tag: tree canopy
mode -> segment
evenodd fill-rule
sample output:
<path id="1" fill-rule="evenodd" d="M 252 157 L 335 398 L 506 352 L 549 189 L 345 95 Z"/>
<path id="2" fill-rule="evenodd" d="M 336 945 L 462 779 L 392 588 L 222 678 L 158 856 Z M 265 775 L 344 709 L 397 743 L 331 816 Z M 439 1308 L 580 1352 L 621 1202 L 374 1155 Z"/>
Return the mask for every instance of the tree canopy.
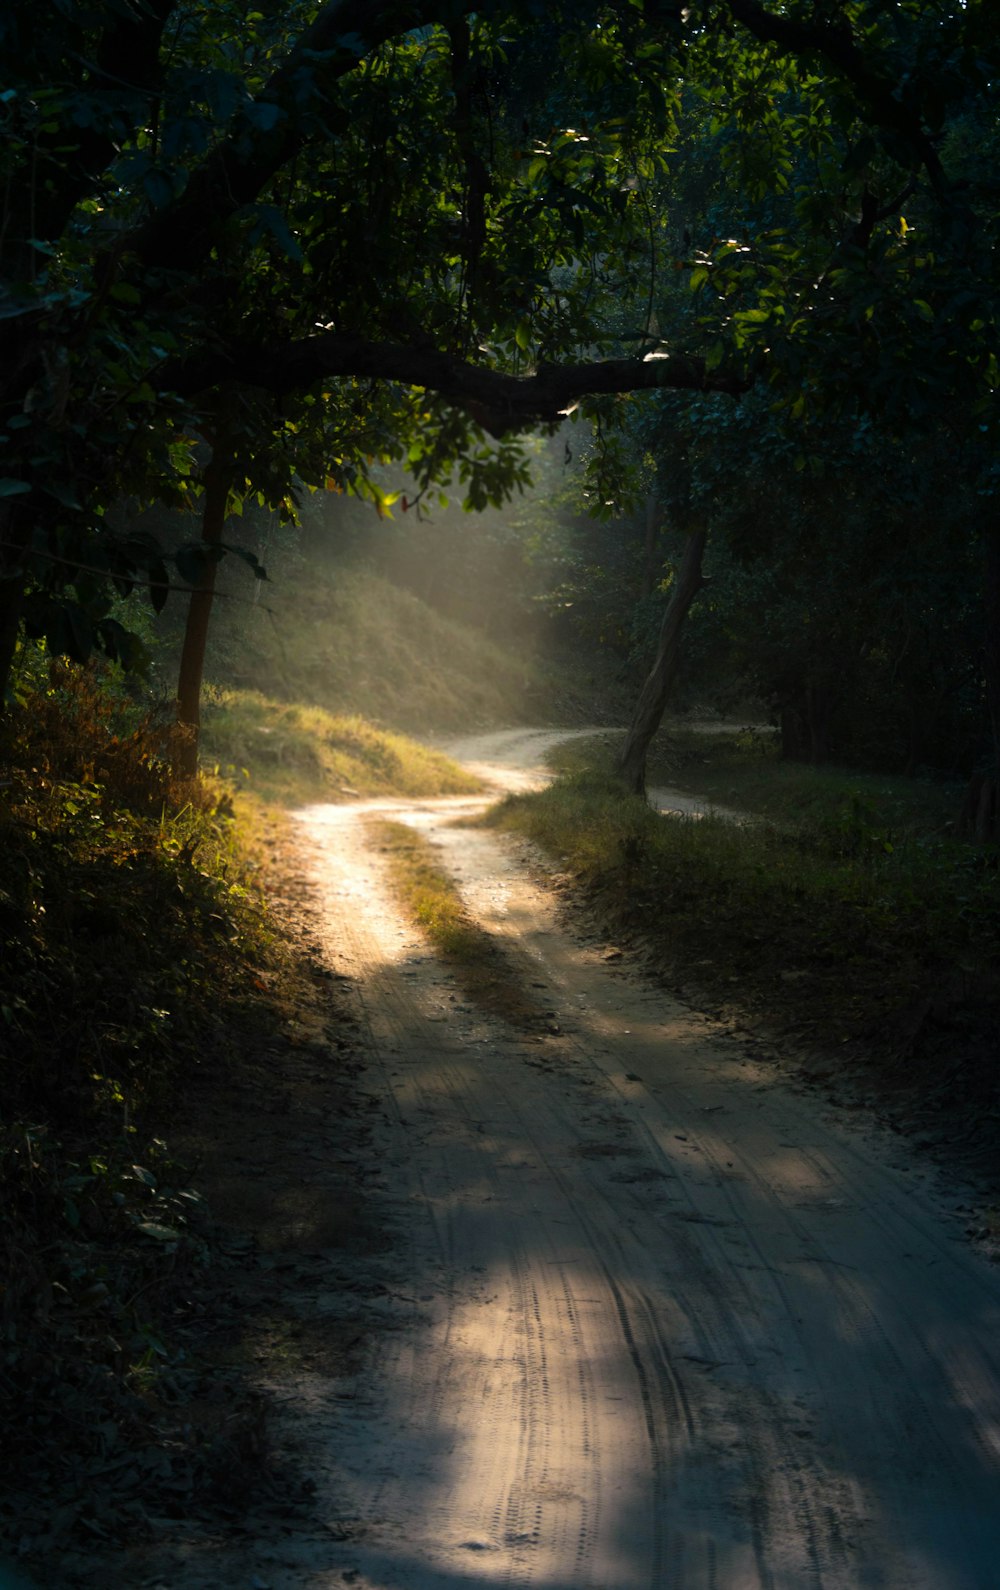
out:
<path id="1" fill-rule="evenodd" d="M 638 0 L 542 6 L 529 0 L 473 6 L 454 0 L 333 0 L 325 4 L 175 0 L 59 0 L 43 18 L 26 0 L 11 0 L 0 18 L 4 187 L 0 300 L 0 662 L 23 618 L 71 653 L 122 644 L 102 593 L 142 577 L 159 603 L 171 582 L 158 547 L 109 524 L 114 499 L 192 501 L 223 404 L 241 439 L 234 489 L 293 510 L 297 483 L 353 490 L 385 502 L 368 460 L 404 458 L 422 486 L 447 478 L 461 459 L 472 505 L 500 498 L 524 478 L 515 435 L 581 406 L 614 421 L 624 394 L 670 389 L 735 396 L 764 384 L 795 424 L 823 426 L 828 412 L 866 409 L 929 421 L 946 404 L 964 426 L 991 426 L 996 364 L 996 37 L 986 5 L 946 0 L 915 4 Z"/>

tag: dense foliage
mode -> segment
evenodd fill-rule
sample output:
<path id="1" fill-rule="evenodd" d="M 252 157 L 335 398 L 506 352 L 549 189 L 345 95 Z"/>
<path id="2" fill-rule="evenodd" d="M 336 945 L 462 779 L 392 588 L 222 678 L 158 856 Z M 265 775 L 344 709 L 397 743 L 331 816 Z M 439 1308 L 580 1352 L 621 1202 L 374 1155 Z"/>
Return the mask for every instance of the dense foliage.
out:
<path id="1" fill-rule="evenodd" d="M 169 726 L 144 720 L 120 681 L 59 663 L 50 674 L 38 658 L 20 670 L 22 699 L 3 725 L 5 774 L 0 871 L 0 1062 L 4 1102 L 0 1120 L 0 1256 L 0 1413 L 4 1427 L 0 1529 L 16 1538 L 70 1529 L 80 1512 L 134 1521 L 142 1516 L 141 1491 L 157 1478 L 178 1505 L 208 1482 L 207 1451 L 192 1453 L 156 1398 L 154 1368 L 171 1357 L 162 1333 L 177 1295 L 208 1262 L 203 1202 L 156 1129 L 191 1079 L 225 1063 L 262 970 L 277 965 L 265 912 L 234 847 L 229 799 L 209 789 L 177 788 L 163 753 Z M 150 1426 L 154 1405 L 176 1441 L 171 1462 Z M 115 1473 L 104 1504 L 94 1494 Z"/>
<path id="2" fill-rule="evenodd" d="M 763 380 L 802 422 L 869 403 L 911 416 L 963 391 L 975 410 L 995 386 L 991 71 L 996 42 L 982 5 L 829 6 L 639 0 L 541 8 L 525 1 L 474 9 L 451 0 L 246 6 L 64 0 L 40 26 L 36 8 L 17 0 L 0 19 L 4 128 L 2 528 L 4 659 L 21 618 L 58 650 L 129 649 L 107 605 L 109 580 L 147 579 L 154 605 L 199 573 L 194 554 L 169 567 L 154 542 L 108 525 L 108 506 L 121 495 L 186 503 L 198 489 L 208 447 L 225 460 L 227 494 L 292 506 L 296 480 L 361 491 L 387 505 L 367 460 L 405 454 L 425 490 L 461 459 L 471 506 L 498 498 L 524 477 L 516 447 L 484 441 L 556 417 L 585 393 L 668 386 L 736 391 Z"/>

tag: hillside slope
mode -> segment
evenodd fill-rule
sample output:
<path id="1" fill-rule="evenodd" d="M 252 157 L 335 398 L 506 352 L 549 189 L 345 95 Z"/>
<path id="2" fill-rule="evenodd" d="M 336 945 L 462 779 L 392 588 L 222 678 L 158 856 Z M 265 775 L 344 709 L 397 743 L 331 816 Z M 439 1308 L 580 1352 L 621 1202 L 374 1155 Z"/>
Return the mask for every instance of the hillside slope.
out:
<path id="1" fill-rule="evenodd" d="M 593 722 L 596 696 L 606 701 L 615 694 L 600 659 L 546 655 L 542 637 L 513 632 L 509 648 L 484 639 L 478 630 L 441 615 L 424 601 L 364 566 L 285 559 L 268 566 L 272 577 L 254 593 L 237 570 L 230 570 L 214 618 L 206 667 L 209 684 L 255 690 L 275 699 L 319 706 L 337 714 L 353 713 L 407 731 L 457 730 L 523 721 L 556 722 L 583 716 Z M 165 687 L 170 685 L 179 637 L 171 635 L 159 661 Z"/>

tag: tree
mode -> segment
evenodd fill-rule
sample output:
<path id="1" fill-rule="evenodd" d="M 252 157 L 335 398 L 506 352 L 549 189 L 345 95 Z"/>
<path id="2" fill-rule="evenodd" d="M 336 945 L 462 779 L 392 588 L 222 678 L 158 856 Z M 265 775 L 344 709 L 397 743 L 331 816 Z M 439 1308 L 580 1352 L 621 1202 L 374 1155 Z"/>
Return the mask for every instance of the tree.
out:
<path id="1" fill-rule="evenodd" d="M 995 206 L 985 163 L 957 134 L 976 117 L 995 131 L 990 89 L 998 45 L 981 4 L 815 5 L 792 0 L 773 10 L 751 0 L 621 0 L 539 8 L 525 0 L 474 8 L 456 0 L 332 0 L 257 9 L 171 0 L 64 0 L 49 27 L 24 0 L 13 0 L 0 19 L 6 208 L 3 236 L 0 522 L 0 681 L 22 615 L 59 650 L 125 644 L 101 605 L 101 582 L 164 584 L 159 550 L 109 530 L 108 503 L 123 489 L 142 501 L 191 499 L 191 445 L 208 398 L 223 387 L 258 391 L 261 447 L 289 433 L 283 407 L 299 398 L 335 410 L 342 474 L 363 490 L 369 453 L 350 438 L 350 418 L 374 403 L 385 419 L 382 456 L 404 456 L 429 479 L 484 442 L 557 419 L 589 394 L 673 390 L 738 394 L 762 382 L 800 420 L 856 405 L 931 408 L 963 388 L 984 402 L 995 387 Z M 745 195 L 743 226 L 672 245 L 661 221 L 685 113 L 692 139 L 719 149 L 729 192 Z M 653 311 L 671 263 L 687 286 L 685 311 L 672 325 Z M 562 66 L 557 84 L 538 69 L 538 40 Z"/>
<path id="2" fill-rule="evenodd" d="M 702 572 L 702 564 L 707 536 L 706 528 L 698 527 L 690 530 L 670 598 L 664 610 L 654 662 L 641 690 L 616 766 L 618 775 L 633 794 L 644 795 L 647 752 L 652 739 L 659 728 L 670 697 L 678 666 L 683 628 L 692 603 L 706 582 Z"/>
<path id="3" fill-rule="evenodd" d="M 221 384 L 253 386 L 274 394 L 274 411 L 260 438 L 285 430 L 280 409 L 289 393 L 319 390 L 342 417 L 367 406 L 370 381 L 390 391 L 384 446 L 430 476 L 479 447 L 479 424 L 497 435 L 555 416 L 591 385 L 714 384 L 736 389 L 732 377 L 706 377 L 699 359 L 680 357 L 654 369 L 635 360 L 577 361 L 521 376 L 529 336 L 547 311 L 546 342 L 556 354 L 591 327 L 552 290 L 512 311 L 527 289 L 522 277 L 544 249 L 560 269 L 581 228 L 569 139 L 555 142 L 556 183 L 545 164 L 529 181 L 514 180 L 510 140 L 495 159 L 498 201 L 487 218 L 483 159 L 474 146 L 470 74 L 486 72 L 499 29 L 477 22 L 475 41 L 462 6 L 334 3 L 246 17 L 241 9 L 159 4 L 136 8 L 67 3 L 58 28 L 38 29 L 27 5 L 16 5 L 1 24 L 0 42 L 18 74 L 2 98 L 8 123 L 7 220 L 4 237 L 5 449 L 1 593 L 7 653 L 26 582 L 43 595 L 63 592 L 83 563 L 126 581 L 155 553 L 109 535 L 104 509 L 115 488 L 146 498 L 190 496 L 185 439 L 198 428 L 200 400 Z M 114 637 L 80 602 L 36 604 L 54 642 L 78 651 Z M 622 133 L 608 136 L 602 176 L 585 196 L 596 240 L 622 223 L 608 195 Z M 337 462 L 356 487 L 366 480 L 364 436 Z M 464 355 L 488 334 L 501 347 L 473 364 Z M 517 240 L 520 252 L 515 283 L 502 255 Z M 405 387 L 439 392 L 447 403 L 407 397 Z"/>

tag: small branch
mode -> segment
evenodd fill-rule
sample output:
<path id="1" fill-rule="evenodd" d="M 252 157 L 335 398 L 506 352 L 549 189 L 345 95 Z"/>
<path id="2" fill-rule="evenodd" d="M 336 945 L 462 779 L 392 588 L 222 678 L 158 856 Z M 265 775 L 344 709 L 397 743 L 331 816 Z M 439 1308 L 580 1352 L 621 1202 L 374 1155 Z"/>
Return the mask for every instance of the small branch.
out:
<path id="1" fill-rule="evenodd" d="M 486 240 L 485 200 L 490 190 L 489 176 L 485 163 L 474 144 L 471 87 L 473 70 L 471 31 L 466 15 L 459 15 L 448 22 L 447 27 L 451 48 L 451 74 L 455 105 L 454 126 L 456 140 L 466 173 L 463 231 L 466 272 L 470 288 L 474 289 L 479 260 Z"/>

